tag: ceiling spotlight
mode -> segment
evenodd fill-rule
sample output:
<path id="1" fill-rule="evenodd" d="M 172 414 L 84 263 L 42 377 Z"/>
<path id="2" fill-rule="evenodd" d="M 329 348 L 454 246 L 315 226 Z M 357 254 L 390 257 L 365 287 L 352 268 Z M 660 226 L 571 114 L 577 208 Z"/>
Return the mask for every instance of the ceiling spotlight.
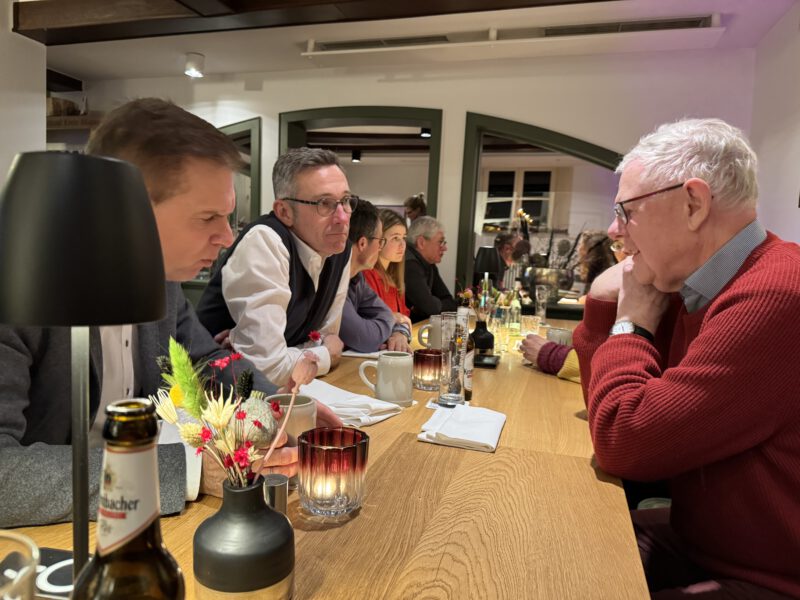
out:
<path id="1" fill-rule="evenodd" d="M 191 52 L 186 54 L 185 68 L 184 73 L 191 78 L 200 78 L 204 77 L 204 66 L 205 58 L 203 54 Z"/>
<path id="2" fill-rule="evenodd" d="M 359 149 L 353 149 L 352 152 L 351 157 L 351 161 L 354 163 L 360 163 L 361 161 L 361 150 Z"/>
<path id="3" fill-rule="evenodd" d="M 431 138 L 432 134 L 430 128 L 424 127 L 422 127 L 420 133 L 420 137 L 425 138 Z"/>

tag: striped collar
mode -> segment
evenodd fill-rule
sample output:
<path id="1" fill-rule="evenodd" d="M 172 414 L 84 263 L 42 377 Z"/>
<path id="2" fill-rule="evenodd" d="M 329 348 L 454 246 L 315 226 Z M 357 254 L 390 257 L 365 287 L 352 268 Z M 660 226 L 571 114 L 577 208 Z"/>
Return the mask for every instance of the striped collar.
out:
<path id="1" fill-rule="evenodd" d="M 685 306 L 688 313 L 692 313 L 706 306 L 735 275 L 751 252 L 766 239 L 766 230 L 758 220 L 754 220 L 724 245 L 685 281 L 684 285 L 680 291 Z"/>

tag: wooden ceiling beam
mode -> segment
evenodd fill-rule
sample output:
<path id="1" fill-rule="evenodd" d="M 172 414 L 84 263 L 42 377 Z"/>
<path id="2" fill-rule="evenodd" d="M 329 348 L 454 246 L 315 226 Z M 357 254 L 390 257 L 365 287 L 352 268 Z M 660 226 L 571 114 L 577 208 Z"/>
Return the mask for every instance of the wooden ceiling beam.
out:
<path id="1" fill-rule="evenodd" d="M 110 2 L 106 0 L 37 0 L 33 1 L 14 3 L 14 11 L 15 31 L 50 29 L 62 29 L 154 19 L 176 18 L 197 16 L 196 13 L 174 0 L 135 0 L 127 2 Z"/>
<path id="2" fill-rule="evenodd" d="M 48 45 L 56 45 L 247 29 L 405 18 L 461 13 L 613 1 L 609 0 L 457 0 L 405 0 L 398 2 L 387 0 L 180 0 L 128 0 L 122 3 L 105 0 L 37 0 L 14 3 L 14 31 Z M 216 12 L 231 10 L 223 15 Z"/>
<path id="3" fill-rule="evenodd" d="M 231 3 L 224 0 L 176 0 L 182 5 L 189 9 L 198 15 L 204 17 L 231 14 L 237 11 L 231 7 Z"/>

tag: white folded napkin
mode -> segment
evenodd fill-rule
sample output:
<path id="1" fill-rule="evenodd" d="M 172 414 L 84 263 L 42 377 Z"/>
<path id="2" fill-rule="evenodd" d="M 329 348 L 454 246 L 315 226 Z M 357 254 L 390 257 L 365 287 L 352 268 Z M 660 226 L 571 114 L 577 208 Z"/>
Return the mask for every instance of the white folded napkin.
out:
<path id="1" fill-rule="evenodd" d="M 354 393 L 334 386 L 318 379 L 314 379 L 311 383 L 300 387 L 301 393 L 312 397 L 325 404 L 346 424 L 357 426 L 367 426 L 384 420 L 401 412 L 402 408 L 396 404 L 380 400 L 364 395 Z"/>
<path id="2" fill-rule="evenodd" d="M 365 358 L 378 359 L 380 355 L 380 351 L 370 352 L 359 352 L 352 350 L 344 350 L 341 355 L 346 357 Z"/>
<path id="3" fill-rule="evenodd" d="M 422 431 L 417 437 L 421 441 L 480 451 L 493 452 L 496 448 L 506 417 L 503 413 L 480 407 L 458 405 L 453 408 L 438 408 L 429 420 L 422 427 Z"/>

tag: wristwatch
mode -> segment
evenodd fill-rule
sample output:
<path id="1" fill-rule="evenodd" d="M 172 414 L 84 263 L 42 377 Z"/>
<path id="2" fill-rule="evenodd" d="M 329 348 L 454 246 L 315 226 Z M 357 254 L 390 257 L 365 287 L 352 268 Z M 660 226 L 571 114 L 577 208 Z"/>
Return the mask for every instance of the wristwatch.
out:
<path id="1" fill-rule="evenodd" d="M 630 333 L 638 335 L 646 339 L 652 343 L 655 341 L 654 336 L 651 332 L 642 327 L 641 327 L 630 321 L 622 320 L 624 321 L 615 322 L 610 331 L 610 336 L 621 334 L 628 334 Z"/>

